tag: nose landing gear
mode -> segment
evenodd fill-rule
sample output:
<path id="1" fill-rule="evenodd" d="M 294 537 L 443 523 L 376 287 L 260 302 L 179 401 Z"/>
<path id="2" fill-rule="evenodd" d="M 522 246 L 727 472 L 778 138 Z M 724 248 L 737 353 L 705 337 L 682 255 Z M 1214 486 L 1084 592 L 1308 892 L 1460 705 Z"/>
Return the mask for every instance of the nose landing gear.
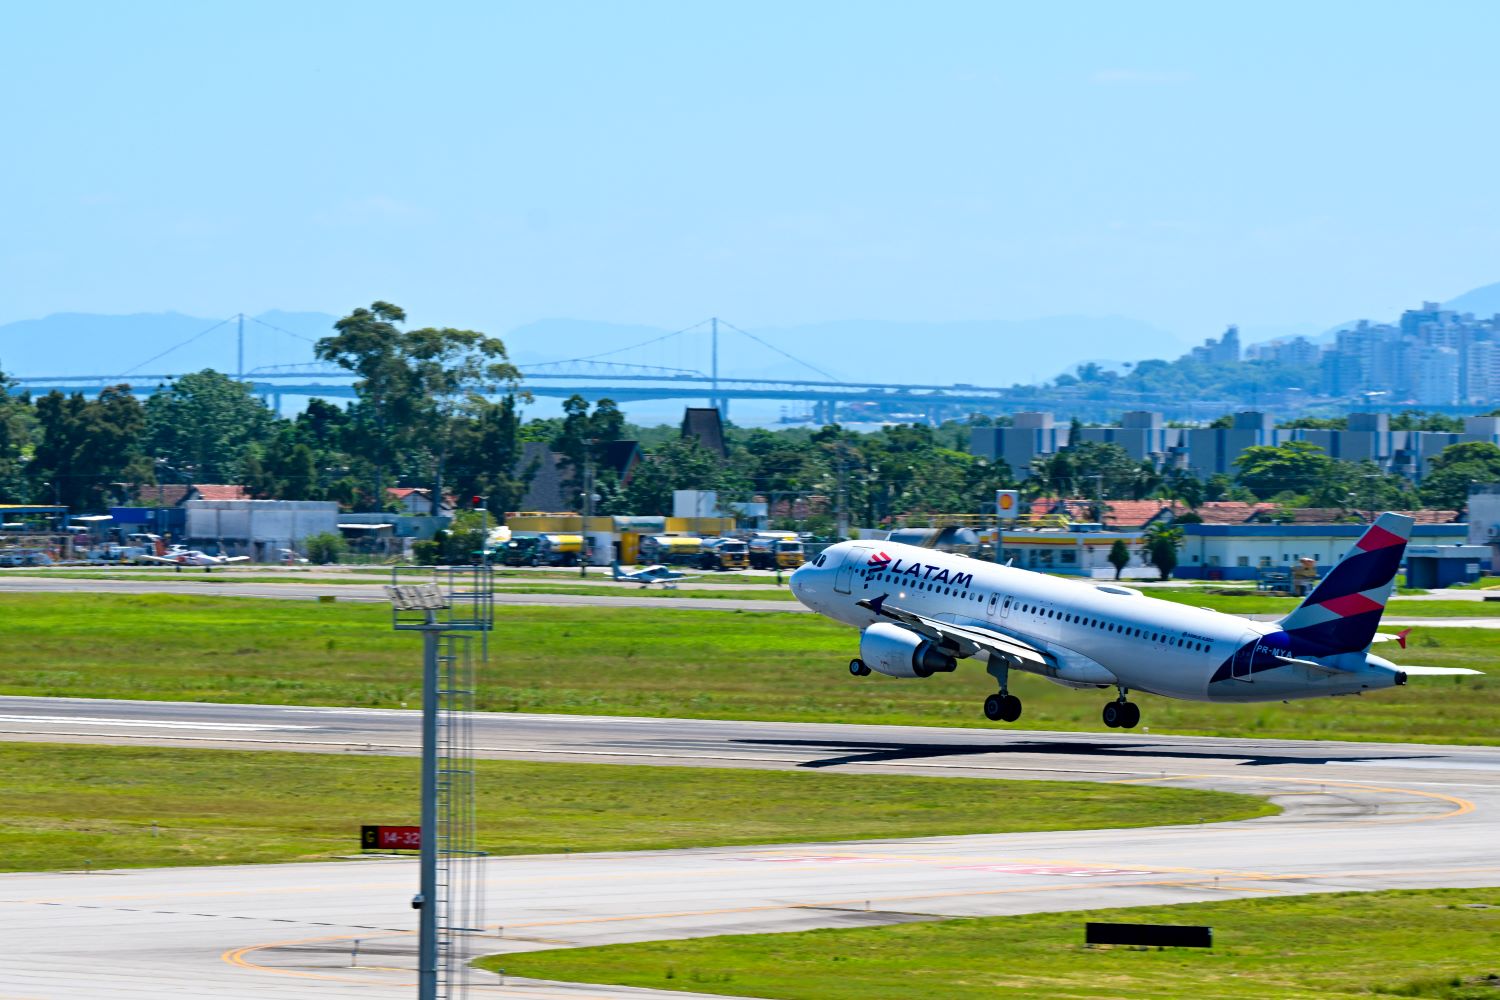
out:
<path id="1" fill-rule="evenodd" d="M 1008 693 L 1008 677 L 1009 663 L 1003 660 L 997 654 L 990 654 L 987 671 L 996 678 L 1000 691 L 987 697 L 983 706 L 985 717 L 991 721 L 1013 722 L 1019 719 L 1022 713 L 1022 704 L 1019 698 Z"/>
<path id="2" fill-rule="evenodd" d="M 850 661 L 849 668 L 850 675 L 858 677 L 867 676 L 871 673 L 871 669 L 866 665 L 862 659 L 856 658 Z"/>
<path id="3" fill-rule="evenodd" d="M 1102 718 L 1105 725 L 1110 728 L 1118 728 L 1131 729 L 1138 725 L 1142 714 L 1138 705 L 1127 700 L 1128 690 L 1122 685 L 1119 689 L 1119 696 L 1117 700 L 1107 703 L 1103 709 Z"/>

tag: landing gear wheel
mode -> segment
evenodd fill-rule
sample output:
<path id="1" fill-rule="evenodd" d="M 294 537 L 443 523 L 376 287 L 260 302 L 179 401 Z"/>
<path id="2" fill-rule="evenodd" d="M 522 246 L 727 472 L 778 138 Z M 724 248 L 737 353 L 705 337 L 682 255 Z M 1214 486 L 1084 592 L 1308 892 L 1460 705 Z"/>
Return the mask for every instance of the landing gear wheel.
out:
<path id="1" fill-rule="evenodd" d="M 857 658 L 850 661 L 849 666 L 849 671 L 851 675 L 858 677 L 866 676 L 871 673 L 871 669 L 865 664 L 863 660 Z"/>
<path id="2" fill-rule="evenodd" d="M 1020 718 L 1022 711 L 1022 703 L 1018 697 L 1008 694 L 996 693 L 987 697 L 984 704 L 984 712 L 987 718 L 991 721 L 1013 722 Z"/>
<path id="3" fill-rule="evenodd" d="M 1137 726 L 1140 720 L 1141 714 L 1139 705 L 1129 702 L 1121 704 L 1122 713 L 1119 723 L 1120 728 L 1132 729 Z"/>
<path id="4" fill-rule="evenodd" d="M 1105 725 L 1110 728 L 1119 728 L 1121 725 L 1121 721 L 1123 713 L 1121 703 L 1112 701 L 1107 703 L 1104 708 L 1102 714 L 1102 718 Z"/>

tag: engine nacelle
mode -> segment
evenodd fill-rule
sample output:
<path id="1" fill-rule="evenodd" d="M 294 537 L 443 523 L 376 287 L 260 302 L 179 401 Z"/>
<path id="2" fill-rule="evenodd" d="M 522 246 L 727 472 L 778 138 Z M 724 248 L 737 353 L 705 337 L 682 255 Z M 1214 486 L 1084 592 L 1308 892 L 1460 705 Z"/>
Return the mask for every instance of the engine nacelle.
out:
<path id="1" fill-rule="evenodd" d="M 884 622 L 878 622 L 867 627 L 860 636 L 860 657 L 870 669 L 895 677 L 927 677 L 934 673 L 953 671 L 956 667 L 956 658 L 940 649 L 930 641 L 902 627 Z"/>

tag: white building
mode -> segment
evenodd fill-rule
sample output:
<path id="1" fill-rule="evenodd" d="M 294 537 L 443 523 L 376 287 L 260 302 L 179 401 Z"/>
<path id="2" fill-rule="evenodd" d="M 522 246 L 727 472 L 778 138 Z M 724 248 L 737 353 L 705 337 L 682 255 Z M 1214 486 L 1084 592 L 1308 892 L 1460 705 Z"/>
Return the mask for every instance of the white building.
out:
<path id="1" fill-rule="evenodd" d="M 193 500 L 183 504 L 186 511 L 186 543 L 190 547 L 214 550 L 225 555 L 246 555 L 259 562 L 279 562 L 279 550 L 283 548 L 299 550 L 308 535 L 324 533 L 338 534 L 338 503 L 323 501 L 234 500 Z"/>

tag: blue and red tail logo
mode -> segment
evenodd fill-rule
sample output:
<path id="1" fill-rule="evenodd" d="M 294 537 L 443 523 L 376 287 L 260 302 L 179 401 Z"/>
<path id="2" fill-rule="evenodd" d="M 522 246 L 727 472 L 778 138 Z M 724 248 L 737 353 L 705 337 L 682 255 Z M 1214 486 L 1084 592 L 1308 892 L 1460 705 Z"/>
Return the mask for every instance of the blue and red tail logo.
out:
<path id="1" fill-rule="evenodd" d="M 1297 609 L 1280 623 L 1287 635 L 1312 652 L 1326 654 L 1363 651 L 1370 645 L 1390 595 L 1414 522 L 1411 517 L 1385 512 L 1365 531 L 1342 561 L 1337 564 Z"/>
<path id="2" fill-rule="evenodd" d="M 880 551 L 871 556 L 867 565 L 872 568 L 878 571 L 882 571 L 888 567 L 892 560 L 891 556 L 884 552 Z"/>

